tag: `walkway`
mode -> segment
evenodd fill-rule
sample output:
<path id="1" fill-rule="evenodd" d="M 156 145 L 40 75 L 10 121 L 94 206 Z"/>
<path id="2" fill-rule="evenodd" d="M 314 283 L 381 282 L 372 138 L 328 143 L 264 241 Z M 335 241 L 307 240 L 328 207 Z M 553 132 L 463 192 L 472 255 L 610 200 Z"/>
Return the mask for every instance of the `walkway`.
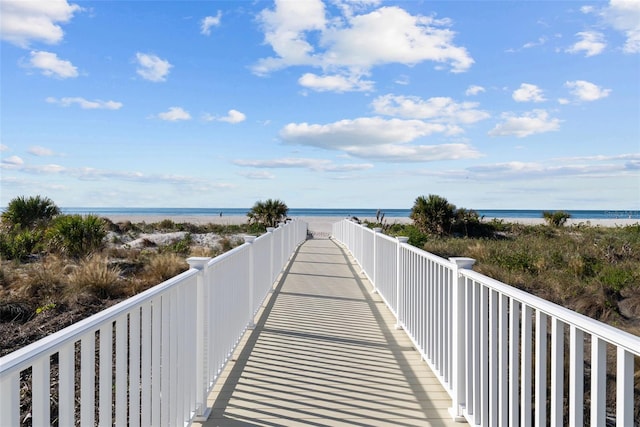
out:
<path id="1" fill-rule="evenodd" d="M 209 404 L 214 408 L 204 427 L 257 425 L 266 426 L 340 426 L 455 426 L 448 412 L 451 400 L 403 332 L 394 329 L 394 318 L 377 295 L 370 293 L 371 285 L 360 273 L 346 251 L 331 240 L 309 240 L 302 245 L 260 317 L 255 329 L 246 333 L 241 345 L 211 395 Z"/>

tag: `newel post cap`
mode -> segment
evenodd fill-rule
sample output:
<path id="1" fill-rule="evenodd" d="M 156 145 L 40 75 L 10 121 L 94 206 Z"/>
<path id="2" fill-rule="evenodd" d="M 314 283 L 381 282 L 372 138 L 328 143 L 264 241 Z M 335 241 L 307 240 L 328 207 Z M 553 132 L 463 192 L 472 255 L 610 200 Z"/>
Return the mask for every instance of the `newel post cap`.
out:
<path id="1" fill-rule="evenodd" d="M 254 242 L 256 238 L 256 236 L 244 236 L 244 239 L 245 243 L 250 243 L 250 244 Z"/>
<path id="2" fill-rule="evenodd" d="M 399 243 L 407 243 L 409 239 L 409 237 L 399 236 L 395 238 L 397 239 Z"/>
<path id="3" fill-rule="evenodd" d="M 466 269 L 471 269 L 474 264 L 475 264 L 476 260 L 472 258 L 466 257 L 450 257 L 449 260 L 450 261 L 454 263 L 459 267 L 457 268 Z"/>
<path id="4" fill-rule="evenodd" d="M 268 232 L 272 232 L 276 229 L 273 227 L 266 227 L 266 231 Z"/>
<path id="5" fill-rule="evenodd" d="M 374 227 L 376 228 L 373 228 L 373 230 L 375 233 L 379 233 L 382 232 L 382 228 L 378 227 Z"/>
<path id="6" fill-rule="evenodd" d="M 199 270 L 203 270 L 211 259 L 210 257 L 191 257 L 186 260 L 190 267 Z"/>

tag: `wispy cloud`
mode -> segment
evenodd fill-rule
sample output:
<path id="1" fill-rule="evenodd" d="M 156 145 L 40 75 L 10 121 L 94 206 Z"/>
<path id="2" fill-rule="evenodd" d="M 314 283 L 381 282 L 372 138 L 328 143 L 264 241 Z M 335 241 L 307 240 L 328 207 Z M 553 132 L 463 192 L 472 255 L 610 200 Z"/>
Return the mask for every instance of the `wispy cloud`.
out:
<path id="1" fill-rule="evenodd" d="M 351 156 L 384 162 L 421 162 L 480 157 L 480 153 L 470 146 L 466 144 L 417 145 L 412 143 L 417 139 L 437 134 L 453 135 L 460 132 L 460 128 L 437 123 L 427 123 L 421 120 L 415 120 L 385 119 L 377 117 L 338 121 L 327 124 L 289 123 L 280 132 L 280 136 L 285 143 L 295 145 L 309 146 L 340 151 Z"/>
<path id="2" fill-rule="evenodd" d="M 52 150 L 48 148 L 40 146 L 33 146 L 28 149 L 29 153 L 36 156 L 41 157 L 54 156 L 55 152 Z"/>
<path id="3" fill-rule="evenodd" d="M 593 101 L 601 99 L 607 97 L 611 93 L 611 89 L 604 89 L 590 82 L 582 80 L 575 81 L 568 81 L 565 83 L 565 87 L 569 88 L 571 93 L 577 100 L 582 101 Z"/>
<path id="4" fill-rule="evenodd" d="M 154 82 L 165 82 L 170 70 L 173 65 L 166 60 L 162 59 L 156 55 L 152 54 L 139 53 L 136 53 L 136 58 L 138 65 L 136 72 L 145 79 Z"/>
<path id="5" fill-rule="evenodd" d="M 521 138 L 540 133 L 544 133 L 559 130 L 561 121 L 559 119 L 550 117 L 547 111 L 539 109 L 528 112 L 520 116 L 517 116 L 512 113 L 505 113 L 502 115 L 503 121 L 495 126 L 488 134 L 491 136 L 514 136 Z"/>
<path id="6" fill-rule="evenodd" d="M 234 163 L 239 166 L 248 167 L 274 169 L 282 169 L 297 168 L 308 169 L 313 171 L 330 172 L 334 172 L 357 171 L 370 169 L 374 166 L 370 163 L 356 164 L 336 164 L 330 160 L 309 158 L 279 158 L 281 159 L 257 160 L 235 160 Z"/>
<path id="7" fill-rule="evenodd" d="M 208 122 L 215 121 L 225 122 L 229 123 L 234 124 L 240 123 L 246 120 L 246 115 L 238 110 L 232 109 L 228 111 L 227 116 L 218 116 L 208 113 L 202 114 L 201 119 Z"/>
<path id="8" fill-rule="evenodd" d="M 566 50 L 567 52 L 576 54 L 584 52 L 585 56 L 589 57 L 597 55 L 603 52 L 606 47 L 603 34 L 595 31 L 584 31 L 582 32 L 578 32 L 576 35 L 580 40 Z"/>
<path id="9" fill-rule="evenodd" d="M 425 100 L 415 96 L 404 96 L 390 94 L 378 97 L 371 103 L 375 113 L 380 114 L 404 118 L 429 120 L 433 122 L 446 123 L 460 123 L 467 124 L 474 123 L 489 118 L 490 114 L 477 108 L 479 104 L 474 102 L 465 102 L 459 103 L 448 97 L 434 97 Z"/>
<path id="10" fill-rule="evenodd" d="M 246 120 L 246 115 L 239 111 L 232 109 L 233 110 L 229 110 L 226 116 L 219 118 L 219 120 L 224 122 L 231 123 L 233 124 L 242 122 Z"/>
<path id="11" fill-rule="evenodd" d="M 477 95 L 486 91 L 487 90 L 483 87 L 478 85 L 470 85 L 465 92 L 465 95 L 469 96 L 473 96 Z"/>
<path id="12" fill-rule="evenodd" d="M 68 78 L 74 78 L 78 76 L 78 72 L 77 69 L 70 61 L 59 59 L 55 53 L 40 51 L 31 51 L 28 65 L 29 67 L 39 69 L 43 75 L 50 77 L 55 77 L 63 79 Z"/>
<path id="13" fill-rule="evenodd" d="M 66 97 L 58 99 L 53 97 L 46 98 L 46 102 L 59 105 L 64 107 L 68 107 L 74 104 L 78 105 L 81 109 L 99 109 L 116 110 L 120 109 L 124 105 L 120 102 L 112 101 L 92 100 L 94 101 L 87 100 L 81 97 Z"/>
<path id="14" fill-rule="evenodd" d="M 168 111 L 160 113 L 157 116 L 159 119 L 167 121 L 180 121 L 191 120 L 191 116 L 189 112 L 180 107 L 170 107 Z"/>
<path id="15" fill-rule="evenodd" d="M 206 35 L 211 35 L 211 27 L 218 27 L 221 22 L 222 13 L 219 9 L 216 16 L 206 16 L 201 22 L 201 34 Z"/>
<path id="16" fill-rule="evenodd" d="M 513 92 L 512 97 L 516 102 L 542 102 L 546 100 L 541 89 L 537 86 L 532 84 L 526 83 L 522 83 L 518 89 Z"/>

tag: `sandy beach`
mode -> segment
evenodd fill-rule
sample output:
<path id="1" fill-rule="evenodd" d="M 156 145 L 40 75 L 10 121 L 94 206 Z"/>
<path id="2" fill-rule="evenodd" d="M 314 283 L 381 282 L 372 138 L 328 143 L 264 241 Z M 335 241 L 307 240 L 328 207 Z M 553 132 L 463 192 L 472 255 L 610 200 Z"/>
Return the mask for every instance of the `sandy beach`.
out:
<path id="1" fill-rule="evenodd" d="M 169 219 L 177 223 L 207 224 L 209 223 L 225 225 L 234 225 L 246 223 L 248 217 L 239 215 L 227 216 L 195 216 L 181 215 L 177 216 L 155 215 L 109 215 L 108 218 L 115 223 L 127 221 L 134 223 L 146 222 L 147 223 L 154 223 Z M 320 234 L 330 233 L 332 228 L 332 224 L 345 219 L 342 217 L 308 216 L 291 217 L 308 223 L 310 232 Z M 583 224 L 592 226 L 613 227 L 640 224 L 640 219 L 616 218 L 610 219 L 594 219 L 590 220 L 580 219 L 569 219 L 565 226 L 569 226 Z M 544 224 L 545 222 L 543 218 L 497 218 L 506 223 L 517 223 L 531 225 Z M 411 219 L 407 217 L 389 217 L 384 220 L 389 224 L 399 223 L 402 224 L 411 223 Z M 361 217 L 361 221 L 369 221 L 374 222 L 375 218 Z M 487 222 L 493 218 L 483 218 Z"/>

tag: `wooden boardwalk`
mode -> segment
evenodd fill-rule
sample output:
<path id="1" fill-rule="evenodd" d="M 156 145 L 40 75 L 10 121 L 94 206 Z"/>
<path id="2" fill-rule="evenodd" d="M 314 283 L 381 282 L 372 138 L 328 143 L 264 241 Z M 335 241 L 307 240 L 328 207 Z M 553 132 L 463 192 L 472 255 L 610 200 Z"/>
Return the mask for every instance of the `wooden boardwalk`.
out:
<path id="1" fill-rule="evenodd" d="M 448 409 L 452 402 L 403 331 L 394 329 L 395 320 L 377 294 L 371 294 L 371 286 L 346 251 L 331 240 L 309 240 L 301 246 L 260 315 L 255 329 L 247 332 L 234 357 L 210 396 L 209 405 L 214 408 L 205 426 L 348 426 L 447 426 L 460 425 L 452 421 Z"/>

